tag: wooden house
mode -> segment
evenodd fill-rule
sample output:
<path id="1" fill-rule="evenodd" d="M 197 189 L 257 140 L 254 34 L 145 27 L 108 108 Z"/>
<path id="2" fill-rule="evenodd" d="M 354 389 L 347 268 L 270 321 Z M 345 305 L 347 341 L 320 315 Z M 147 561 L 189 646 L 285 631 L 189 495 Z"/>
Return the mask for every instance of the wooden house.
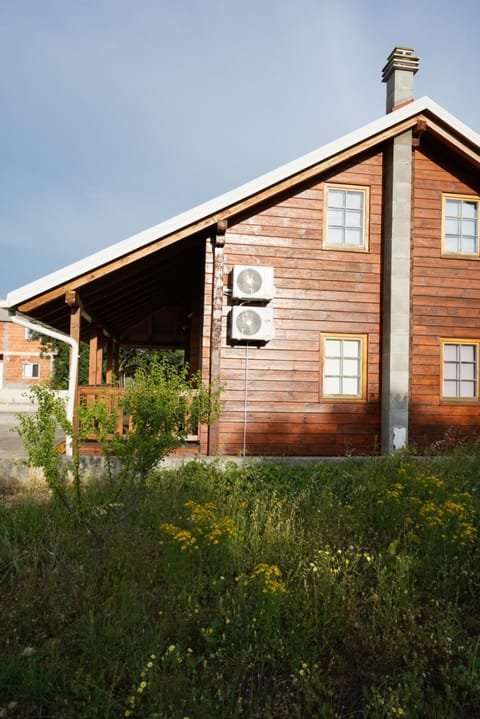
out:
<path id="1" fill-rule="evenodd" d="M 191 368 L 200 370 L 206 382 L 219 376 L 225 384 L 223 413 L 215 426 L 199 429 L 198 452 L 211 455 L 318 456 L 388 452 L 409 443 L 426 444 L 440 440 L 453 427 L 470 436 L 479 429 L 480 277 L 479 209 L 480 197 L 480 136 L 427 97 L 413 101 L 413 78 L 419 62 L 410 48 L 394 48 L 382 73 L 387 87 L 387 112 L 380 119 L 239 188 L 9 294 L 6 302 L 19 321 L 42 324 L 67 335 L 74 348 L 79 340 L 90 343 L 90 390 L 110 382 L 118 345 L 183 348 Z M 104 352 L 108 358 L 106 376 L 101 369 Z"/>

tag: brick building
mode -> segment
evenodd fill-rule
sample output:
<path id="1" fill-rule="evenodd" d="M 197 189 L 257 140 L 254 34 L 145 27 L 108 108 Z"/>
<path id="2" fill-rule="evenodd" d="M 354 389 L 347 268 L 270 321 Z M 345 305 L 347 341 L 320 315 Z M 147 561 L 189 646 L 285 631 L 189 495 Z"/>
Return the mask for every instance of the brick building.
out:
<path id="1" fill-rule="evenodd" d="M 40 358 L 40 342 L 31 338 L 31 331 L 8 321 L 8 314 L 0 309 L 0 390 L 19 389 L 26 390 L 31 385 L 36 384 L 49 378 L 52 370 L 52 359 Z"/>

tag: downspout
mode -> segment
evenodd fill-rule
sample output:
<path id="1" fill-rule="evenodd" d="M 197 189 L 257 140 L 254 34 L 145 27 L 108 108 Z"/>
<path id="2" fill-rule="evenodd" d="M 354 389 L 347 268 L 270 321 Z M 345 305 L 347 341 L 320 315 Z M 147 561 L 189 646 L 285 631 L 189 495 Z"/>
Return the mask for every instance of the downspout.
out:
<path id="1" fill-rule="evenodd" d="M 79 346 L 75 339 L 65 334 L 52 329 L 49 327 L 35 322 L 21 315 L 18 315 L 15 310 L 9 308 L 10 319 L 14 323 L 36 332 L 68 344 L 71 348 L 71 359 L 69 365 L 69 373 L 68 396 L 66 410 L 67 418 L 73 425 L 77 378 L 79 359 Z M 72 457 L 72 437 L 67 435 L 66 440 L 66 457 Z"/>

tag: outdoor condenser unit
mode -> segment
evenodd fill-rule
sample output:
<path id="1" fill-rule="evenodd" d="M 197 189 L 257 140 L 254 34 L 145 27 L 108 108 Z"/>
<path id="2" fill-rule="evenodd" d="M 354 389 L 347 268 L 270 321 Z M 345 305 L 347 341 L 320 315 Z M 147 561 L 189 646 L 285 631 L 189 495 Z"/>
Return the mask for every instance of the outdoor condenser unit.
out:
<path id="1" fill-rule="evenodd" d="M 233 277 L 232 298 L 246 302 L 251 301 L 270 301 L 274 296 L 274 276 L 273 267 L 269 266 L 255 266 L 235 265 L 233 268 Z"/>
<path id="2" fill-rule="evenodd" d="M 231 339 L 239 341 L 267 341 L 274 338 L 273 315 L 271 307 L 260 307 L 236 306 L 232 308 L 231 325 Z"/>

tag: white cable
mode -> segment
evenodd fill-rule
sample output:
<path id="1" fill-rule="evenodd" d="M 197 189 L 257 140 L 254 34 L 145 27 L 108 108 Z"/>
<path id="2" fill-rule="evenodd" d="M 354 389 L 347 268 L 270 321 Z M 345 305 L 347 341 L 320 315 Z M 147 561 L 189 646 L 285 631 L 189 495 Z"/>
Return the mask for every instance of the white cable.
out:
<path id="1" fill-rule="evenodd" d="M 246 457 L 246 447 L 247 425 L 247 416 L 248 394 L 248 341 L 245 346 L 245 360 L 244 383 L 244 409 L 243 432 L 243 456 Z"/>

